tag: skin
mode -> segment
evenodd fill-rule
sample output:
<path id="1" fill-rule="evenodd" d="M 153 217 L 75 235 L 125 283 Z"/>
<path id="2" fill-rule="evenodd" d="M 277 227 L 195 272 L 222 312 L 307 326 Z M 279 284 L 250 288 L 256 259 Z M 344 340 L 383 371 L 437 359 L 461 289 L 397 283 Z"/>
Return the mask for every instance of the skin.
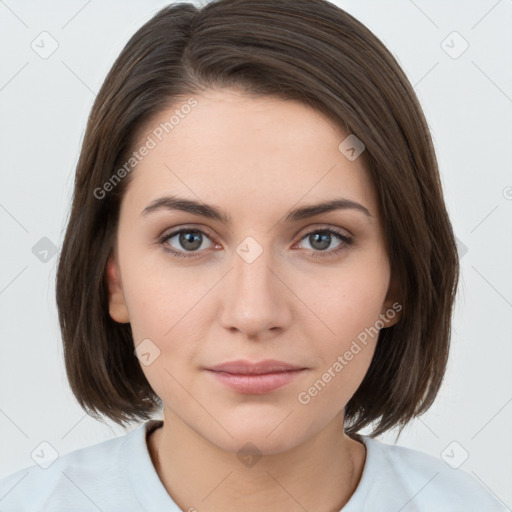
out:
<path id="1" fill-rule="evenodd" d="M 236 89 L 217 89 L 194 96 L 198 103 L 137 166 L 122 202 L 116 247 L 107 268 L 111 317 L 119 323 L 131 322 L 135 346 L 148 337 L 161 352 L 157 358 L 142 370 L 164 405 L 164 426 L 149 437 L 148 445 L 158 476 L 174 500 L 183 510 L 218 511 L 267 511 L 340 510 L 357 488 L 365 463 L 365 446 L 343 433 L 344 407 L 364 379 L 374 353 L 377 335 L 306 405 L 299 403 L 298 394 L 309 389 L 365 329 L 373 325 L 397 299 L 385 245 L 375 192 L 361 157 L 350 162 L 337 148 L 348 135 L 317 111 L 296 101 L 251 97 Z M 271 358 L 308 368 L 285 386 L 264 395 L 240 394 L 217 381 L 204 367 L 240 358 L 255 361 Z M 178 210 L 162 210 L 141 216 L 142 210 L 158 197 L 171 194 L 215 205 L 232 217 L 232 225 Z M 329 212 L 288 224 L 282 221 L 290 209 L 342 196 L 366 206 L 372 217 L 351 209 Z M 183 228 L 200 228 L 208 233 L 194 253 L 175 236 L 163 243 L 192 257 L 172 257 L 158 242 L 159 236 Z M 326 251 L 307 234 L 331 227 L 354 239 L 339 254 L 327 256 L 343 242 L 333 235 Z M 249 264 L 235 250 L 250 235 L 263 250 L 256 260 Z M 255 445 L 263 457 L 251 467 L 242 463 L 236 454 L 247 441 Z M 168 120 L 175 106 L 155 116 L 140 138 L 141 144 L 159 123 Z M 385 326 L 398 322 L 399 314 Z"/>

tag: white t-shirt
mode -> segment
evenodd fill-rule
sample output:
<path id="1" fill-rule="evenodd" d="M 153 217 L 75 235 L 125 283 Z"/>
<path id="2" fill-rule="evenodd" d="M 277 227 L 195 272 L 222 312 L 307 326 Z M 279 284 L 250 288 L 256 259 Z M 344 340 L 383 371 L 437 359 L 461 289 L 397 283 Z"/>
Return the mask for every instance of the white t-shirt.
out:
<path id="1" fill-rule="evenodd" d="M 61 456 L 45 469 L 36 464 L 16 472 L 0 480 L 0 512 L 141 512 L 181 512 L 179 508 L 166 491 L 152 463 L 146 441 L 147 431 L 161 424 L 160 420 L 149 420 L 129 433 Z M 504 512 L 509 510 L 471 475 L 461 469 L 453 469 L 442 460 L 419 451 L 404 447 L 389 445 L 365 436 L 360 436 L 367 449 L 366 461 L 359 485 L 341 512 Z M 45 454 L 42 446 L 40 456 L 51 461 L 51 454 Z M 200 512 L 200 496 L 196 508 Z"/>

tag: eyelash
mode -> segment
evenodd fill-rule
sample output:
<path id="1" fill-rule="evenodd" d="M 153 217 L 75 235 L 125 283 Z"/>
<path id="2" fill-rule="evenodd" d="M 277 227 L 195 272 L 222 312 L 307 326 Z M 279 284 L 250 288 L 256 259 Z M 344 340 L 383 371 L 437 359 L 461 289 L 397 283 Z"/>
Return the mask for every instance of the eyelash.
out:
<path id="1" fill-rule="evenodd" d="M 341 243 L 337 248 L 326 251 L 312 251 L 310 255 L 316 258 L 321 257 L 334 257 L 349 247 L 353 243 L 353 239 L 332 228 L 321 228 L 305 233 L 300 240 L 301 240 L 315 233 L 320 233 L 334 235 L 340 239 Z M 199 254 L 199 252 L 189 251 L 189 256 L 186 251 L 176 251 L 176 250 L 169 248 L 167 241 L 177 235 L 184 232 L 189 232 L 200 233 L 210 239 L 209 235 L 204 231 L 198 228 L 183 228 L 168 234 L 163 235 L 158 241 L 165 251 L 176 257 L 191 258 Z"/>

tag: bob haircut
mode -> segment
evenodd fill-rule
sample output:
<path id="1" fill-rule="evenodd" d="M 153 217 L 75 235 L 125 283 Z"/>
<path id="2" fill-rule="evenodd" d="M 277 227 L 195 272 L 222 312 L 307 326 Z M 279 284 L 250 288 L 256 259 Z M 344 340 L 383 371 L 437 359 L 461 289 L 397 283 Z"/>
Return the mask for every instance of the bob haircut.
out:
<path id="1" fill-rule="evenodd" d="M 119 324 L 110 317 L 106 273 L 108 259 L 115 247 L 121 200 L 133 174 L 129 172 L 106 193 L 106 183 L 132 154 L 142 132 L 158 113 L 207 88 L 237 88 L 252 96 L 298 101 L 328 116 L 348 134 L 354 134 L 366 147 L 361 155 L 377 193 L 392 277 L 397 279 L 402 312 L 399 322 L 380 331 L 375 353 L 366 376 L 345 407 L 345 432 L 350 435 L 374 422 L 371 438 L 400 425 L 400 433 L 409 421 L 429 409 L 443 381 L 449 354 L 452 310 L 459 278 L 459 263 L 455 238 L 444 201 L 436 157 L 428 125 L 411 84 L 393 56 L 373 33 L 345 11 L 325 0 L 214 0 L 201 7 L 181 1 L 161 9 L 132 36 L 111 68 L 92 106 L 76 170 L 72 206 L 57 269 L 56 296 L 66 369 L 72 391 L 85 412 L 99 420 L 103 415 L 120 424 L 149 419 L 163 404 L 147 382 L 135 353 L 130 324 Z"/>

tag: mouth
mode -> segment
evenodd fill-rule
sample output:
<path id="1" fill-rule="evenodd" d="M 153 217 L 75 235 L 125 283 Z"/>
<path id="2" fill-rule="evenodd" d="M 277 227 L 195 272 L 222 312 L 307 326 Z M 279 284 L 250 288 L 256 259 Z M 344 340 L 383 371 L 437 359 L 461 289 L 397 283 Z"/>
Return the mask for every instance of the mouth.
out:
<path id="1" fill-rule="evenodd" d="M 295 365 L 275 360 L 267 360 L 254 363 L 247 361 L 238 360 L 220 364 L 209 368 L 205 368 L 218 382 L 242 394 L 263 394 L 268 393 L 282 387 L 296 379 L 300 375 L 306 372 L 308 368 Z"/>

